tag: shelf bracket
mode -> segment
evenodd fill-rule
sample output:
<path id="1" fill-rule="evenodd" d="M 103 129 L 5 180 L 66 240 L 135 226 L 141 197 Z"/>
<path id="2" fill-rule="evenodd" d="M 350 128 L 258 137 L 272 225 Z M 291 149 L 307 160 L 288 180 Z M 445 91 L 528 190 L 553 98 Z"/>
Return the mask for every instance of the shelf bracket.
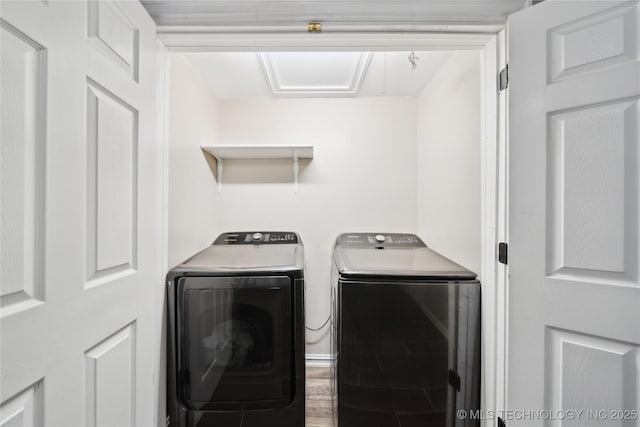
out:
<path id="1" fill-rule="evenodd" d="M 222 184 L 223 170 L 224 160 L 221 158 L 217 158 L 217 162 L 218 188 L 218 192 L 220 195 L 222 188 Z"/>
<path id="2" fill-rule="evenodd" d="M 298 193 L 298 185 L 299 165 L 299 160 L 298 156 L 294 153 L 293 159 L 293 163 L 294 183 L 294 193 Z"/>

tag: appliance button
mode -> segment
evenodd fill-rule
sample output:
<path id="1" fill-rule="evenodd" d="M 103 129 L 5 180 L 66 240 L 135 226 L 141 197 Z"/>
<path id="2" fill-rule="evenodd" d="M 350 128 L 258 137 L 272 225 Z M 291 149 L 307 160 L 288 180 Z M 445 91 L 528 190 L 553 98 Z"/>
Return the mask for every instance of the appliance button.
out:
<path id="1" fill-rule="evenodd" d="M 375 236 L 375 238 L 376 242 L 381 243 L 385 242 L 386 238 L 384 235 L 379 234 Z"/>

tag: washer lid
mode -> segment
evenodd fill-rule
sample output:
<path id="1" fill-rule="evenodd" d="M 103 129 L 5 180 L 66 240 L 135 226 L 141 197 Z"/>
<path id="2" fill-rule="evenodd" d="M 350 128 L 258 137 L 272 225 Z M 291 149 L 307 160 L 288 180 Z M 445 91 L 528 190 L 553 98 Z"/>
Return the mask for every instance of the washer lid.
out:
<path id="1" fill-rule="evenodd" d="M 416 235 L 414 240 L 409 237 L 414 235 L 403 235 L 407 244 L 388 244 L 370 243 L 368 237 L 371 233 L 362 233 L 365 237 L 358 244 L 352 236 L 347 242 L 345 235 L 354 236 L 358 233 L 347 233 L 338 237 L 334 251 L 334 260 L 341 275 L 350 277 L 361 276 L 366 277 L 377 276 L 432 280 L 472 280 L 476 278 L 476 274 L 427 247 Z M 401 242 L 397 235 L 380 233 L 381 236 L 392 236 L 392 241 Z"/>
<path id="2" fill-rule="evenodd" d="M 301 269 L 300 261 L 302 252 L 302 246 L 297 244 L 281 244 L 277 245 L 233 245 L 223 246 L 213 245 L 195 255 L 180 266 L 187 269 L 205 269 L 210 271 L 225 270 L 266 270 Z"/>

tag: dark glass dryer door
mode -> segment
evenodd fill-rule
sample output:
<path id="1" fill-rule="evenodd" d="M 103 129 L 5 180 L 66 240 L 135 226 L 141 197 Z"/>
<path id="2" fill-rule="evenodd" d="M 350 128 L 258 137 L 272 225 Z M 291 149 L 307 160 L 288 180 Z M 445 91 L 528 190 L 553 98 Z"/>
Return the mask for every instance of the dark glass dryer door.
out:
<path id="1" fill-rule="evenodd" d="M 284 276 L 238 276 L 234 277 L 188 277 L 180 279 L 178 283 L 179 380 L 182 400 L 186 406 L 195 409 L 225 409 L 261 407 L 268 402 L 270 407 L 286 406 L 291 400 L 292 390 L 291 339 L 292 335 L 291 304 L 292 299 L 291 278 Z"/>

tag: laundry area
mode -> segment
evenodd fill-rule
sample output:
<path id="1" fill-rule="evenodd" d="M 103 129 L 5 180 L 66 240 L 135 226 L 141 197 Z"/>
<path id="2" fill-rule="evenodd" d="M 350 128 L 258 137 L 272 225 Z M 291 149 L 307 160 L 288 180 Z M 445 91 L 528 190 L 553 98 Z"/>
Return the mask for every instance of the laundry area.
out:
<path id="1" fill-rule="evenodd" d="M 326 51 L 168 53 L 169 210 L 169 265 L 177 264 L 212 243 L 212 239 L 224 232 L 242 232 L 231 237 L 230 247 L 245 242 L 268 249 L 278 232 L 295 231 L 304 245 L 304 305 L 306 330 L 305 357 L 308 367 L 335 367 L 338 352 L 336 316 L 337 293 L 332 253 L 338 235 L 348 232 L 385 236 L 388 255 L 400 255 L 393 245 L 411 244 L 410 234 L 421 236 L 427 246 L 476 272 L 480 272 L 481 124 L 481 53 L 477 50 L 453 51 L 395 51 L 366 52 Z M 439 321 L 440 333 L 434 325 L 413 337 L 415 345 L 425 347 L 435 338 L 441 347 L 417 351 L 423 363 L 433 363 L 434 352 L 443 357 L 438 369 L 445 384 L 438 380 L 438 399 L 419 398 L 411 405 L 403 400 L 430 385 L 397 383 L 387 387 L 404 402 L 399 410 L 390 405 L 389 416 L 395 420 L 395 410 L 410 414 L 403 423 L 424 421 L 447 400 L 447 378 L 449 366 L 448 328 Z M 343 425 L 390 425 L 388 417 L 375 415 L 381 400 L 387 400 L 384 382 L 378 384 L 379 400 L 371 397 L 377 388 L 364 387 L 354 398 L 369 401 L 362 413 L 343 420 Z M 445 315 L 444 324 L 449 323 L 449 298 L 446 283 L 444 292 L 430 291 L 424 297 L 419 286 L 407 287 L 418 293 L 418 310 Z M 371 351 L 371 364 L 379 357 L 406 362 L 412 353 L 404 348 L 400 336 L 377 337 L 371 345 L 390 348 Z M 239 254 L 228 267 L 236 272 L 252 268 L 254 260 Z M 474 406 L 479 406 L 479 342 L 476 347 Z M 397 366 L 390 371 L 397 376 L 420 375 L 415 366 L 407 366 L 404 374 Z M 401 297 L 391 311 L 412 310 Z M 350 298 L 361 298 L 348 296 L 346 312 L 356 313 Z M 346 398 L 348 387 L 361 382 L 357 379 L 342 385 Z M 361 301 L 383 299 L 363 292 Z M 395 333 L 416 327 L 395 325 Z M 474 314 L 479 334 L 479 304 Z M 314 414 L 313 401 L 308 401 L 308 411 Z M 362 342 L 362 337 L 350 338 L 352 343 Z M 337 417 L 337 405 L 328 409 Z M 247 236 L 257 231 L 258 240 Z"/>
<path id="2" fill-rule="evenodd" d="M 305 246 L 307 324 L 317 328 L 329 317 L 331 253 L 337 235 L 346 232 L 401 232 L 418 234 L 431 247 L 476 272 L 480 270 L 480 78 L 480 56 L 478 52 L 420 52 L 415 71 L 407 58 L 411 52 L 374 52 L 360 78 L 359 91 L 352 94 L 334 94 L 335 89 L 309 88 L 306 94 L 274 95 L 261 69 L 258 53 L 212 53 L 169 54 L 169 265 L 175 265 L 211 243 L 221 232 L 277 230 L 298 232 Z M 311 158 L 299 157 L 297 190 L 294 183 L 293 153 L 285 154 L 288 158 L 266 158 L 225 159 L 222 177 L 206 147 L 311 147 Z M 336 81 L 327 83 L 337 87 L 356 78 L 357 64 L 361 53 L 323 53 L 313 70 L 298 76 L 286 69 L 277 72 L 310 85 L 335 69 Z M 328 329 L 308 335 L 307 353 L 320 356 L 329 354 Z M 314 53 L 303 53 L 297 64 Z M 225 94 L 234 90 L 239 93 L 231 98 Z M 208 81 L 221 82 L 213 88 Z"/>

